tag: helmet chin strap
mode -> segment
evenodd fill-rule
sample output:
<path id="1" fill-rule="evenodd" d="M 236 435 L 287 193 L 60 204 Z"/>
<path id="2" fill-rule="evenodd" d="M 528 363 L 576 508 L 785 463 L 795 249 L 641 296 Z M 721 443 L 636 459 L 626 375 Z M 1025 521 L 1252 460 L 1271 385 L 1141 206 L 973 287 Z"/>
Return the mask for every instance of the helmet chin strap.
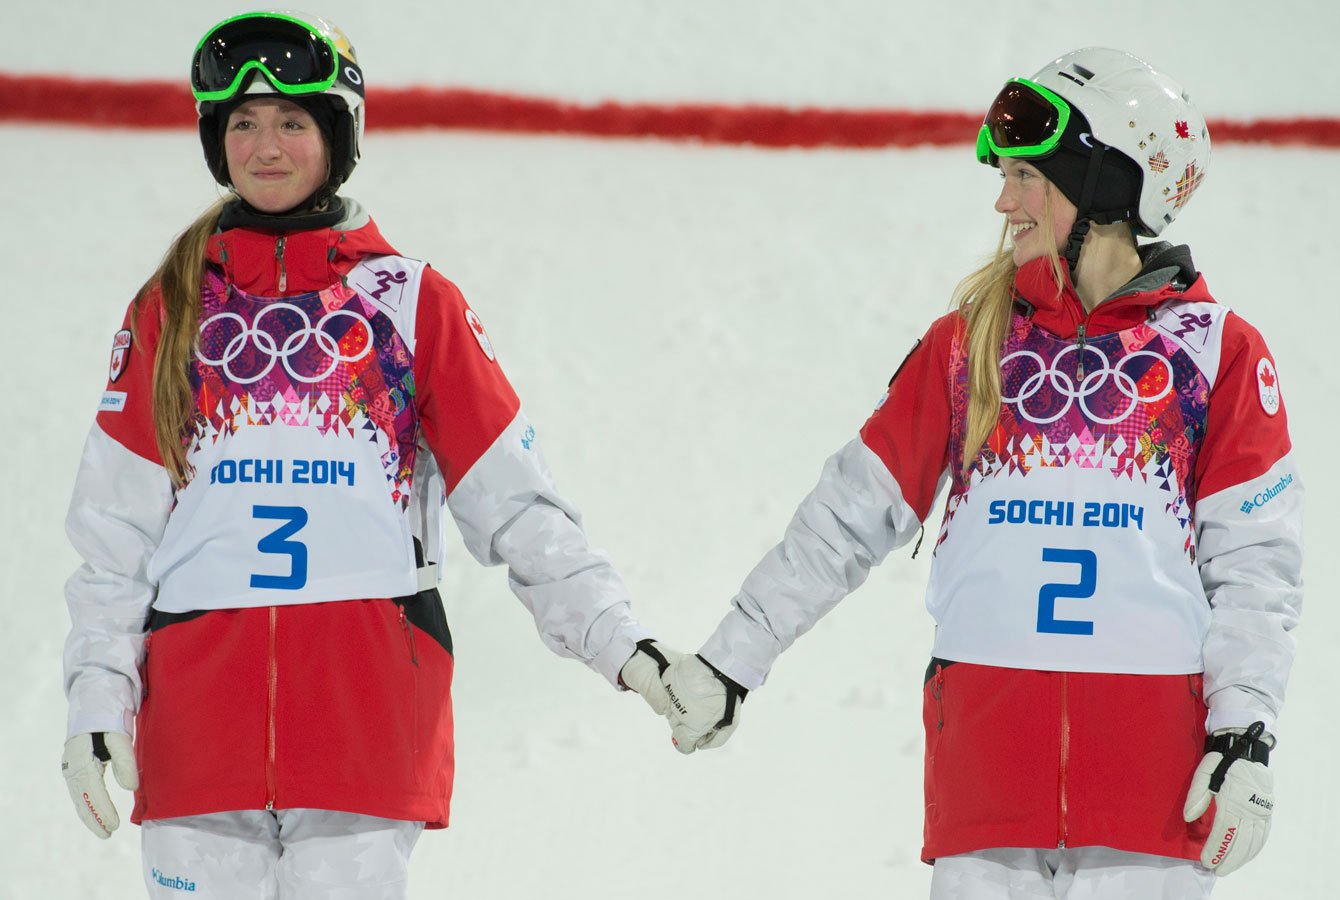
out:
<path id="1" fill-rule="evenodd" d="M 1088 217 L 1080 214 L 1073 224 L 1063 256 L 1067 263 L 1067 267 L 1071 282 L 1074 283 L 1076 275 L 1076 269 L 1085 238 L 1093 221 Z"/>
<path id="2" fill-rule="evenodd" d="M 1101 172 L 1103 158 L 1108 146 L 1090 138 L 1093 142 L 1088 161 L 1084 183 L 1077 207 L 1076 219 L 1072 227 L 1063 256 L 1067 262 L 1070 279 L 1073 285 L 1076 275 L 1076 269 L 1085 239 L 1093 223 L 1092 212 L 1092 205 Z"/>

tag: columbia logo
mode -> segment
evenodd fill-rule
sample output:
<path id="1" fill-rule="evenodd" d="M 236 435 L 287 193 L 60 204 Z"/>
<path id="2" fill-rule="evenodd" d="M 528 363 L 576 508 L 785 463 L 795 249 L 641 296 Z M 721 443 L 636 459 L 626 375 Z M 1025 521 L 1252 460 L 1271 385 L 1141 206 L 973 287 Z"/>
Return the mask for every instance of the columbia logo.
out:
<path id="1" fill-rule="evenodd" d="M 156 868 L 151 868 L 151 878 L 160 885 L 176 890 L 188 892 L 196 892 L 196 884 L 188 879 L 173 875 L 166 875 Z"/>
<path id="2" fill-rule="evenodd" d="M 1254 508 L 1261 507 L 1284 491 L 1292 484 L 1294 474 L 1290 473 L 1285 475 L 1275 484 L 1263 491 L 1244 501 L 1240 509 L 1244 514 L 1250 514 Z"/>

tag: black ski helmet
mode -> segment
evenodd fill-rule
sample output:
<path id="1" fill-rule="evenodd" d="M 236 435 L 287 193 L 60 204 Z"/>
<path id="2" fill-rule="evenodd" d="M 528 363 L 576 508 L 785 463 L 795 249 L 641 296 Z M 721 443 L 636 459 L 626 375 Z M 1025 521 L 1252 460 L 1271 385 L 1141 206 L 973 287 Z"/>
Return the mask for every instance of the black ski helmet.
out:
<path id="1" fill-rule="evenodd" d="M 296 103 L 312 114 L 330 146 L 331 177 L 317 193 L 331 196 L 347 179 L 358 162 L 364 125 L 365 92 L 362 75 L 351 43 L 335 25 L 319 17 L 284 11 L 246 13 L 228 18 L 210 29 L 198 44 L 192 59 L 191 86 L 195 97 L 201 143 L 210 172 L 221 185 L 232 187 L 221 139 L 229 115 L 240 103 L 263 96 L 276 96 Z"/>

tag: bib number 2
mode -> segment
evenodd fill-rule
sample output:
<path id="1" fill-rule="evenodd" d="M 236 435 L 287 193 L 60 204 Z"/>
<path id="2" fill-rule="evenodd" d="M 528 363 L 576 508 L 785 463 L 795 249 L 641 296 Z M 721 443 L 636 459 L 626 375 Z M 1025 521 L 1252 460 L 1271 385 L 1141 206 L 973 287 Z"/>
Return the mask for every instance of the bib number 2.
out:
<path id="1" fill-rule="evenodd" d="M 1086 599 L 1093 596 L 1096 589 L 1097 563 L 1096 554 L 1091 550 L 1075 549 L 1042 548 L 1042 562 L 1078 564 L 1080 568 L 1078 583 L 1045 583 L 1039 591 L 1037 625 L 1037 632 L 1042 633 L 1081 635 L 1093 635 L 1093 621 L 1060 619 L 1055 618 L 1055 601 L 1060 598 Z"/>
<path id="2" fill-rule="evenodd" d="M 298 590 L 306 585 L 308 560 L 306 544 L 289 539 L 307 524 L 308 514 L 303 507 L 253 505 L 253 515 L 255 519 L 278 520 L 284 522 L 278 528 L 261 538 L 256 547 L 262 553 L 289 557 L 289 575 L 250 574 L 250 587 L 255 588 L 286 590 Z"/>

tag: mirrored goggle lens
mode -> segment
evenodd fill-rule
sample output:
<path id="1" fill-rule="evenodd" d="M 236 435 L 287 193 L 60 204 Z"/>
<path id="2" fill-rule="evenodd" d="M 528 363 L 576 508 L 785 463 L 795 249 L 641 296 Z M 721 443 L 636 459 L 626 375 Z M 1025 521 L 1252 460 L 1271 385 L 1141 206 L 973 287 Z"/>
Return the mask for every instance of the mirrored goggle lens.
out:
<path id="1" fill-rule="evenodd" d="M 1014 81 L 1007 84 L 997 96 L 985 118 L 983 129 L 990 142 L 991 149 L 999 155 L 1042 155 L 1054 149 L 1066 124 L 1068 109 L 1061 100 L 1048 98 L 1029 85 L 1018 81 Z"/>
<path id="2" fill-rule="evenodd" d="M 224 24 L 206 38 L 199 49 L 193 71 L 193 89 L 198 93 L 213 93 L 235 89 L 235 83 L 249 64 L 258 64 L 277 83 L 290 87 L 328 85 L 336 74 L 336 59 L 328 41 L 296 22 L 282 19 L 249 19 Z"/>

